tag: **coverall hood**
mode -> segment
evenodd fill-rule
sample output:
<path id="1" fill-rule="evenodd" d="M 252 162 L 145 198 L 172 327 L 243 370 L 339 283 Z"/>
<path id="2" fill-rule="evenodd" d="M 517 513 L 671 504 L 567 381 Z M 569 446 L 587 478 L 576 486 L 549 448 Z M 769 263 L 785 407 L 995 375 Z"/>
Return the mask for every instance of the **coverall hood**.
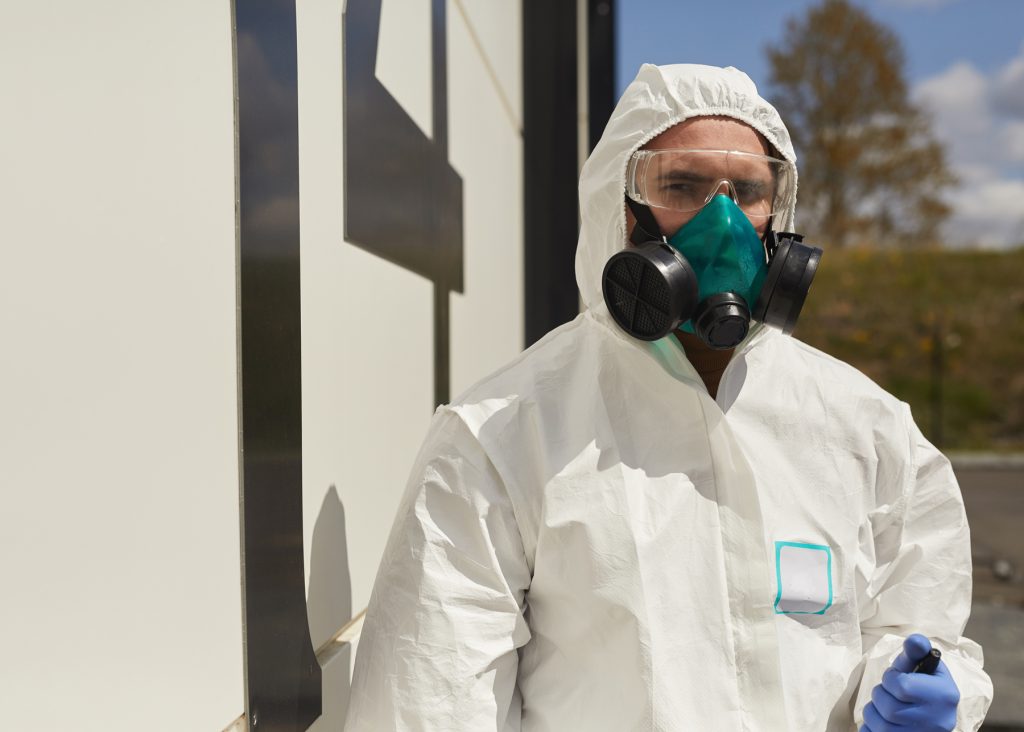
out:
<path id="1" fill-rule="evenodd" d="M 627 245 L 624 192 L 627 163 L 634 152 L 652 139 L 671 127 L 693 117 L 718 115 L 731 117 L 750 126 L 762 134 L 784 159 L 796 165 L 796 157 L 788 131 L 776 109 L 759 95 L 753 81 L 744 73 L 732 67 L 722 68 L 690 64 L 659 66 L 645 64 L 619 100 L 600 140 L 583 167 L 579 187 L 582 226 L 576 254 L 576 277 L 585 308 L 597 310 L 603 303 L 601 281 L 603 269 L 609 257 Z M 793 231 L 795 205 L 774 221 L 775 230 Z"/>

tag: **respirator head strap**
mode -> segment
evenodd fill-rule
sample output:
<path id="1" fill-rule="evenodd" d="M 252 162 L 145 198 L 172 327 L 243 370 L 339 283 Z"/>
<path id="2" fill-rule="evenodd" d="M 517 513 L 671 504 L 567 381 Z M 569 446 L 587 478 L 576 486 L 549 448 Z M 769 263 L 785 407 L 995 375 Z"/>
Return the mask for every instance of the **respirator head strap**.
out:
<path id="1" fill-rule="evenodd" d="M 665 239 L 655 218 L 648 206 L 635 201 L 628 196 L 624 196 L 626 203 L 636 220 L 636 225 L 630 235 L 630 242 L 635 246 L 640 246 L 651 241 L 664 241 Z"/>

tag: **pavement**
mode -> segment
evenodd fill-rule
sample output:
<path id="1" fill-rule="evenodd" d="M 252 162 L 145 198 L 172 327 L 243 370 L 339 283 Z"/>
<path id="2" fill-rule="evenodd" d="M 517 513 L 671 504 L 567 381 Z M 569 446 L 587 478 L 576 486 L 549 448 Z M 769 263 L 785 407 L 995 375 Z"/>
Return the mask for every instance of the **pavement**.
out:
<path id="1" fill-rule="evenodd" d="M 965 635 L 981 644 L 985 657 L 985 667 L 993 681 L 995 696 L 982 732 L 1024 732 L 1024 455 L 955 455 L 950 455 L 961 488 L 970 525 L 974 572 L 974 604 Z"/>

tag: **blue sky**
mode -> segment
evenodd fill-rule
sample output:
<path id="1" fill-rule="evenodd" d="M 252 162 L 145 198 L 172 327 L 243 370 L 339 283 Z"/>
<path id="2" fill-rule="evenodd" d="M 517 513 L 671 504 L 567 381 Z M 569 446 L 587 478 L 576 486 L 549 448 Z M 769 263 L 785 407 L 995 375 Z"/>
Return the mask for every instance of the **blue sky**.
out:
<path id="1" fill-rule="evenodd" d="M 955 211 L 945 230 L 950 245 L 1002 247 L 1024 243 L 1024 0 L 854 0 L 860 6 L 900 36 L 907 62 L 906 77 L 915 100 L 933 115 L 935 133 L 948 147 L 950 162 L 962 183 L 949 197 Z M 642 63 L 701 63 L 736 66 L 749 74 L 764 93 L 769 88 L 765 45 L 782 41 L 786 19 L 817 3 L 810 0 L 747 0 L 688 2 L 680 0 L 617 0 L 617 90 L 623 90 Z"/>

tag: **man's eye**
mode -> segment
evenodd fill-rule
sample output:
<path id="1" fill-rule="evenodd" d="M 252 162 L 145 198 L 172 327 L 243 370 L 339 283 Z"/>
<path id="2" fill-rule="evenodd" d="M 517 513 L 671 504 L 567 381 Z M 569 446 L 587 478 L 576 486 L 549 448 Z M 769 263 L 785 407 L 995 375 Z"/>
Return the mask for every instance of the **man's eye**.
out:
<path id="1" fill-rule="evenodd" d="M 763 198 L 768 194 L 769 188 L 768 184 L 758 181 L 743 180 L 734 182 L 734 184 L 737 194 L 741 199 L 759 198 Z"/>

